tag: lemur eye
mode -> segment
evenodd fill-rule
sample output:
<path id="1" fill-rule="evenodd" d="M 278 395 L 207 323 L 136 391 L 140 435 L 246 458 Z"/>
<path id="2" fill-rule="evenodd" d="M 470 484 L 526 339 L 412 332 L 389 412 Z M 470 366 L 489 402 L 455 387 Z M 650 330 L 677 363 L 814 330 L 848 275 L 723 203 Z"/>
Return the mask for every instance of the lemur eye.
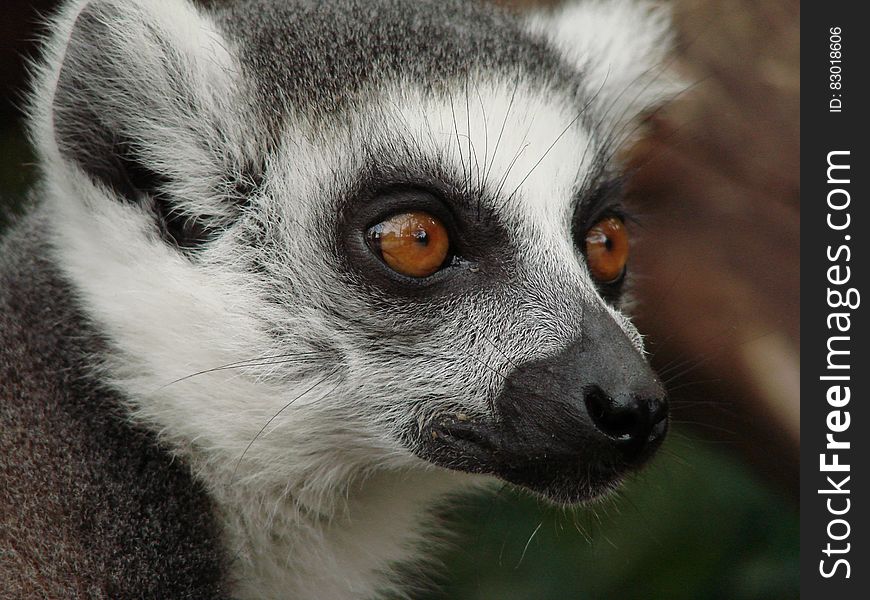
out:
<path id="1" fill-rule="evenodd" d="M 428 213 L 420 211 L 399 213 L 368 229 L 367 234 L 368 243 L 374 252 L 394 271 L 407 276 L 421 278 L 431 275 L 440 269 L 448 257 L 450 242 L 448 232 L 440 220 Z"/>
<path id="2" fill-rule="evenodd" d="M 607 217 L 598 222 L 589 229 L 585 238 L 585 246 L 587 262 L 593 277 L 601 283 L 610 283 L 616 281 L 623 273 L 628 257 L 629 247 L 628 233 L 622 220 L 616 217 Z"/>

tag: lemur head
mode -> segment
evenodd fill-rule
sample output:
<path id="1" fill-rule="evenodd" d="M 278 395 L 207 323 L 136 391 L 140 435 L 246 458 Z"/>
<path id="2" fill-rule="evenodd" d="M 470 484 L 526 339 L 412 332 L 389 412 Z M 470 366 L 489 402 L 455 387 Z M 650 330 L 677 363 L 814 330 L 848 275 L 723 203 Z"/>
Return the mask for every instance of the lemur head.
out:
<path id="1" fill-rule="evenodd" d="M 591 3 L 526 20 L 466 2 L 240 0 L 199 6 L 187 0 L 77 0 L 61 12 L 34 98 L 33 135 L 42 159 L 58 259 L 80 292 L 81 302 L 114 346 L 105 371 L 128 393 L 135 414 L 202 469 L 251 484 L 290 486 L 301 496 L 379 469 L 446 469 L 492 475 L 565 503 L 595 497 L 648 457 L 665 436 L 667 413 L 662 387 L 646 363 L 640 336 L 620 310 L 627 274 L 628 242 L 616 149 L 634 130 L 637 115 L 660 102 L 667 91 L 659 65 L 668 40 L 662 15 L 635 2 Z"/>

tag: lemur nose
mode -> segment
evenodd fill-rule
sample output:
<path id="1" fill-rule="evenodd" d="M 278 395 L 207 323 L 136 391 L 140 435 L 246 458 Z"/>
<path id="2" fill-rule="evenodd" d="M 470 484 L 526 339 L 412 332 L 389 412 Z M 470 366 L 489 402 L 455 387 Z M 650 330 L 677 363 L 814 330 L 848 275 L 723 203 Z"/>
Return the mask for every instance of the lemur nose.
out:
<path id="1" fill-rule="evenodd" d="M 552 489 L 567 481 L 573 481 L 579 486 L 574 490 L 582 497 L 585 484 L 594 486 L 605 481 L 612 481 L 619 474 L 638 467 L 651 457 L 666 437 L 668 426 L 666 395 L 661 383 L 648 365 L 642 352 L 607 311 L 589 311 L 584 314 L 582 335 L 558 354 L 521 364 L 506 378 L 504 387 L 495 403 L 500 441 L 498 474 L 506 480 L 539 489 Z"/>
<path id="2" fill-rule="evenodd" d="M 585 389 L 584 400 L 588 414 L 596 428 L 602 433 L 615 442 L 625 458 L 631 460 L 643 457 L 660 444 L 664 437 L 667 429 L 667 403 L 663 397 L 649 397 L 645 394 L 639 394 L 628 392 L 612 395 L 605 392 L 596 384 Z"/>

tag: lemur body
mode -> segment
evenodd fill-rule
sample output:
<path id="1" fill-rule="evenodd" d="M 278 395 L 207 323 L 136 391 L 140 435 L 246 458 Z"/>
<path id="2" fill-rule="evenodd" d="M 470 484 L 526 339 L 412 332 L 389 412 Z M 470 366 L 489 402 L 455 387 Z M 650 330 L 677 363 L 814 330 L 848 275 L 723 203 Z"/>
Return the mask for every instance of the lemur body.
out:
<path id="1" fill-rule="evenodd" d="M 633 2 L 587 3 L 524 20 L 481 6 L 459 2 L 239 0 L 201 8 L 183 0 L 75 0 L 56 17 L 31 107 L 31 130 L 43 170 L 35 209 L 5 239 L 0 260 L 0 395 L 2 399 L 0 579 L 13 595 L 105 595 L 111 597 L 367 598 L 411 589 L 396 568 L 426 558 L 425 546 L 441 536 L 431 516 L 433 507 L 454 495 L 501 478 L 565 504 L 602 494 L 655 450 L 667 427 L 661 387 L 644 362 L 640 336 L 618 308 L 624 276 L 601 282 L 583 243 L 595 222 L 618 222 L 618 166 L 612 158 L 638 114 L 660 102 L 669 91 L 658 66 L 667 47 L 667 22 L 659 12 Z M 431 274 L 410 276 L 397 270 L 380 237 L 391 217 L 422 213 L 450 235 L 449 252 Z"/>

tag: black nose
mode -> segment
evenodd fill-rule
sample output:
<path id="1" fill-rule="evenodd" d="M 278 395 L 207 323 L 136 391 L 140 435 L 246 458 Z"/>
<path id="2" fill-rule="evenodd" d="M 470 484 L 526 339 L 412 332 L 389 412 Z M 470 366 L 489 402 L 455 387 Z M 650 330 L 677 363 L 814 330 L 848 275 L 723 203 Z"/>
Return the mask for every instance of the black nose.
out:
<path id="1" fill-rule="evenodd" d="M 667 428 L 667 405 L 663 397 L 649 396 L 628 392 L 612 395 L 607 393 L 595 384 L 585 390 L 584 399 L 587 412 L 595 427 L 614 442 L 627 459 L 641 458 L 647 455 L 659 445 L 664 438 Z"/>
<path id="2" fill-rule="evenodd" d="M 590 498 L 610 489 L 626 473 L 637 468 L 653 455 L 666 436 L 668 423 L 665 393 L 660 382 L 648 365 L 643 354 L 609 312 L 602 310 L 589 310 L 584 314 L 582 334 L 557 354 L 520 364 L 504 379 L 504 386 L 494 402 L 494 419 L 469 434 L 467 425 L 448 424 L 432 438 L 450 446 L 451 457 L 446 466 L 479 472 L 494 473 L 506 481 L 528 487 L 556 501 L 568 503 Z"/>
<path id="3" fill-rule="evenodd" d="M 564 463 L 593 464 L 593 468 L 635 468 L 650 458 L 666 437 L 668 425 L 666 396 L 663 388 L 642 354 L 618 324 L 607 312 L 586 312 L 582 337 L 567 347 L 558 355 L 539 362 L 523 364 L 508 377 L 504 391 L 497 404 L 502 424 L 515 429 L 515 446 L 525 446 L 528 454 L 546 456 L 553 463 L 557 455 Z"/>

